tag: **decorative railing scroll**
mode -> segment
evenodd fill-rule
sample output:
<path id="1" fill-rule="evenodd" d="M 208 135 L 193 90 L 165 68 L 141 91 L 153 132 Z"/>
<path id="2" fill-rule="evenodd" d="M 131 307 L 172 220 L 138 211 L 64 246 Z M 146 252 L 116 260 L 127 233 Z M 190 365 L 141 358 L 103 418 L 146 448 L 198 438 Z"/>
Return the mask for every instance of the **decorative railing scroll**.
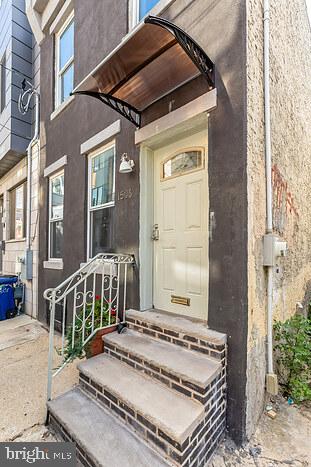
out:
<path id="1" fill-rule="evenodd" d="M 52 380 L 77 354 L 81 355 L 82 351 L 99 330 L 117 326 L 119 331 L 124 327 L 127 295 L 128 267 L 134 264 L 134 259 L 133 255 L 105 253 L 97 255 L 68 278 L 57 287 L 48 289 L 44 293 L 44 297 L 49 303 L 49 316 L 50 324 L 48 370 L 48 401 L 52 396 Z M 55 328 L 61 332 L 61 344 L 58 350 L 61 361 L 54 369 L 55 353 Z"/>

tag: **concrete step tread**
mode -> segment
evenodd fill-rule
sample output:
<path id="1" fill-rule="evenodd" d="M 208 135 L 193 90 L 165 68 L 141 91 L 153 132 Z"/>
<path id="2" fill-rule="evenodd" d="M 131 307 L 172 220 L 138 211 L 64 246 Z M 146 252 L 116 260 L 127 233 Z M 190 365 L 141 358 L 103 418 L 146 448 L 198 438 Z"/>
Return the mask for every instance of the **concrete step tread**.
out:
<path id="1" fill-rule="evenodd" d="M 104 341 L 138 357 L 167 371 L 185 380 L 204 388 L 214 379 L 221 370 L 222 367 L 220 362 L 194 351 L 187 350 L 173 344 L 158 340 L 141 333 L 128 329 L 124 333 L 120 334 L 115 332 L 102 337 Z"/>
<path id="2" fill-rule="evenodd" d="M 126 316 L 136 320 L 140 320 L 159 327 L 160 328 L 170 329 L 183 334 L 195 337 L 199 339 L 205 340 L 216 345 L 222 345 L 226 344 L 226 335 L 208 328 L 206 323 L 163 311 L 154 309 L 155 310 L 145 311 L 143 312 L 135 310 L 129 310 L 126 312 Z"/>
<path id="3" fill-rule="evenodd" d="M 197 425 L 204 417 L 204 407 L 198 402 L 191 400 L 184 396 L 180 395 L 163 384 L 158 382 L 144 374 L 140 373 L 121 361 L 104 354 L 101 354 L 77 365 L 79 370 L 87 377 L 108 391 L 139 414 L 159 428 L 173 439 L 182 444 L 192 432 Z"/>
<path id="4" fill-rule="evenodd" d="M 51 413 L 71 435 L 83 450 L 87 452 L 96 465 L 104 467 L 117 467 L 124 466 L 147 467 L 151 466 L 158 467 L 166 467 L 171 464 L 167 463 L 162 459 L 151 449 L 137 439 L 135 435 L 124 426 L 114 417 L 101 408 L 78 388 L 74 388 L 68 392 L 49 402 L 48 407 Z"/>

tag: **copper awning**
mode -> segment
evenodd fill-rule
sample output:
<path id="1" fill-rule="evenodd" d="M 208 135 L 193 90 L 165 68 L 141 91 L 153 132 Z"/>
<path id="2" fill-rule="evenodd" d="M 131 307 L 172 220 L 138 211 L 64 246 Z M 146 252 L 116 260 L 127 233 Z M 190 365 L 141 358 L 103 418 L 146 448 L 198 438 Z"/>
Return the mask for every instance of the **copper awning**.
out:
<path id="1" fill-rule="evenodd" d="M 114 50 L 74 89 L 73 94 L 83 94 L 97 98 L 120 113 L 139 128 L 141 124 L 141 112 L 157 100 L 201 74 L 205 75 L 210 90 L 215 87 L 214 78 L 214 67 L 213 63 L 199 45 L 185 32 L 174 24 L 163 18 L 148 16 L 136 30 Z"/>

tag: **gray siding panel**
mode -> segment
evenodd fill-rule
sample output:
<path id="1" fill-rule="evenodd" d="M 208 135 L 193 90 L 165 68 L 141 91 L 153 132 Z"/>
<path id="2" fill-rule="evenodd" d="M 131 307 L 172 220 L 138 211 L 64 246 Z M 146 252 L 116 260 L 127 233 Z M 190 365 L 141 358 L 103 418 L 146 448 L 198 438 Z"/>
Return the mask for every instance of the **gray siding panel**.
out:
<path id="1" fill-rule="evenodd" d="M 11 129 L 13 134 L 14 133 L 17 135 L 24 137 L 29 140 L 30 138 L 31 140 L 31 125 L 30 125 L 27 123 L 18 119 L 12 119 L 12 124 Z"/>
<path id="2" fill-rule="evenodd" d="M 20 86 L 16 86 L 14 84 L 11 88 L 11 100 L 14 102 L 18 102 L 18 100 L 20 93 Z M 23 118 L 22 114 L 21 116 L 20 114 L 20 118 Z"/>
<path id="3" fill-rule="evenodd" d="M 11 112 L 11 117 L 12 119 L 16 118 L 18 119 L 22 119 L 28 124 L 32 123 L 31 122 L 31 112 L 29 112 L 25 115 L 21 115 L 17 107 L 17 103 L 12 101 Z"/>
<path id="4" fill-rule="evenodd" d="M 19 71 L 21 73 L 27 77 L 31 80 L 32 80 L 32 63 L 28 62 L 22 58 L 18 55 L 16 55 L 13 51 L 12 58 L 12 68 Z"/>
<path id="5" fill-rule="evenodd" d="M 33 64 L 34 44 L 32 32 L 25 13 L 25 0 L 5 0 L 0 8 L 0 61 L 5 52 L 6 58 L 6 64 L 7 68 L 14 71 L 7 71 L 6 76 L 6 106 L 4 110 L 0 115 L 0 125 L 4 125 L 8 128 L 0 128 L 0 161 L 8 151 L 12 151 L 24 154 L 31 137 L 32 112 L 30 111 L 24 116 L 19 113 L 17 104 L 22 80 L 24 75 L 31 82 L 34 74 Z M 4 168 L 5 161 L 4 159 L 0 165 L 0 173 L 2 173 Z M 36 73 L 38 73 L 39 66 L 37 64 Z"/>
<path id="6" fill-rule="evenodd" d="M 32 63 L 32 48 L 15 38 L 12 38 L 12 48 L 15 54 L 21 57 L 26 60 L 30 63 Z"/>
<path id="7" fill-rule="evenodd" d="M 14 134 L 12 134 L 11 143 L 11 149 L 16 152 L 22 154 L 26 153 L 26 150 L 29 143 L 29 138 L 23 137 L 18 136 Z"/>
<path id="8" fill-rule="evenodd" d="M 12 5 L 20 9 L 20 10 L 25 11 L 25 0 L 11 0 Z"/>
<path id="9" fill-rule="evenodd" d="M 16 7 L 13 6 L 12 13 L 12 18 L 14 22 L 15 22 L 25 29 L 31 33 L 31 30 L 26 14 L 22 11 Z"/>
<path id="10" fill-rule="evenodd" d="M 24 28 L 20 25 L 17 23 L 13 21 L 12 26 L 12 36 L 29 46 L 31 47 L 32 45 L 32 35 L 30 31 Z"/>

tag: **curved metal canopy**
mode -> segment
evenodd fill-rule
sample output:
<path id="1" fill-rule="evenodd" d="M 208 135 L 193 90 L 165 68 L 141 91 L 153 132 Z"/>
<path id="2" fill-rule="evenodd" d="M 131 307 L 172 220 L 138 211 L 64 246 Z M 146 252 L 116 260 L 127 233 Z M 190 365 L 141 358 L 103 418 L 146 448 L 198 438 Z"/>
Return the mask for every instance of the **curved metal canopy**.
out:
<path id="1" fill-rule="evenodd" d="M 97 98 L 118 112 L 138 127 L 141 127 L 141 113 L 150 105 L 169 93 L 201 74 L 205 76 L 210 90 L 215 87 L 214 70 L 214 64 L 200 46 L 183 30 L 168 20 L 159 17 L 147 16 L 143 23 L 139 26 L 90 73 L 74 90 L 72 94 L 82 94 Z"/>

